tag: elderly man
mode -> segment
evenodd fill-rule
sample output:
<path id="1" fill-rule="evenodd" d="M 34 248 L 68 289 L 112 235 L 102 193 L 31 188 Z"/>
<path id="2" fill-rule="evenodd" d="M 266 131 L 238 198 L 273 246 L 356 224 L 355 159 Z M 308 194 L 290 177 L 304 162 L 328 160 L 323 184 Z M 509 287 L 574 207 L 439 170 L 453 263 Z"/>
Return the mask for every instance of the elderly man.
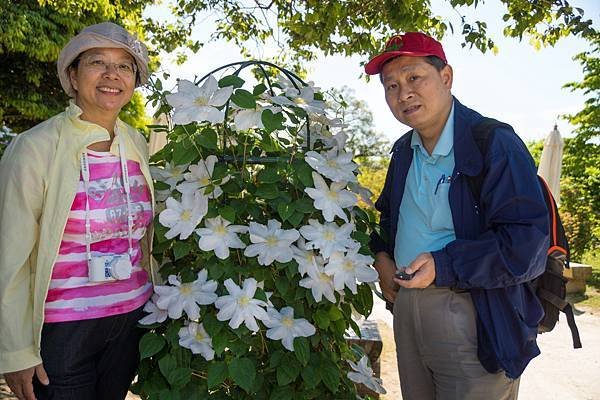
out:
<path id="1" fill-rule="evenodd" d="M 448 399 L 517 399 L 519 377 L 530 360 L 540 353 L 536 343 L 537 324 L 543 312 L 528 282 L 544 271 L 549 229 L 545 203 L 537 181 L 535 165 L 524 144 L 507 125 L 496 128 L 490 134 L 485 155 L 480 151 L 472 132 L 484 117 L 461 104 L 452 94 L 453 70 L 448 63 L 441 44 L 425 34 L 410 32 L 390 38 L 384 51 L 370 60 L 364 69 L 368 75 L 379 74 L 389 108 L 398 121 L 413 128 L 394 144 L 385 185 L 376 205 L 381 214 L 381 235 L 373 235 L 371 246 L 376 255 L 375 265 L 385 297 L 393 303 L 395 339 L 403 398 L 407 400 Z M 477 176 L 483 176 L 480 197 L 476 199 L 470 183 Z"/>

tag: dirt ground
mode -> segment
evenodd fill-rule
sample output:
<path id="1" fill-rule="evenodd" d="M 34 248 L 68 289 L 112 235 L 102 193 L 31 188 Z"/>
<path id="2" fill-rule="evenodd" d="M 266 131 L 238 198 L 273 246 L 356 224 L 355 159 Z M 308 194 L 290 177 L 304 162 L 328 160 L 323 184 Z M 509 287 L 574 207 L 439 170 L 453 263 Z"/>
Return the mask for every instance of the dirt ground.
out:
<path id="1" fill-rule="evenodd" d="M 531 362 L 521 379 L 519 400 L 600 400 L 600 313 L 595 313 L 589 310 L 578 310 L 576 318 L 583 345 L 582 349 L 573 349 L 569 330 L 565 320 L 561 318 L 559 325 L 552 332 L 539 336 L 538 341 L 542 354 Z M 378 322 L 379 331 L 383 341 L 383 348 L 381 356 L 381 375 L 387 394 L 382 396 L 382 400 L 402 400 L 401 396 L 395 354 L 392 326 L 392 316 L 385 308 L 383 302 L 376 299 L 373 313 L 370 318 Z M 12 399 L 7 390 L 0 382 L 0 399 Z M 130 395 L 126 400 L 136 400 L 138 396 Z"/>

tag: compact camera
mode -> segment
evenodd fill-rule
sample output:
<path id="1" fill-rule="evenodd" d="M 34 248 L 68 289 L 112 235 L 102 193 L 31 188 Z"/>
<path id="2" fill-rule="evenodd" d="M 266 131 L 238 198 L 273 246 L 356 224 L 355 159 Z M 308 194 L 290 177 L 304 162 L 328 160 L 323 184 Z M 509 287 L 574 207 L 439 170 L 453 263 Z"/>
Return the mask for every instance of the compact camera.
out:
<path id="1" fill-rule="evenodd" d="M 129 254 L 122 254 L 118 255 L 113 254 L 93 256 L 88 263 L 88 273 L 90 282 L 101 282 L 130 279 L 132 271 L 132 265 Z"/>

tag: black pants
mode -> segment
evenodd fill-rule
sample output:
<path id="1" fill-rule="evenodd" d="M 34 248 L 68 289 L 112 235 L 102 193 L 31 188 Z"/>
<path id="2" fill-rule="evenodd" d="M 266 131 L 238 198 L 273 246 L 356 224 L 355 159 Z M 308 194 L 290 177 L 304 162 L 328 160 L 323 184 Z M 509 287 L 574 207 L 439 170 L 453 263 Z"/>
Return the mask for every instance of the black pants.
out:
<path id="1" fill-rule="evenodd" d="M 42 361 L 51 383 L 47 386 L 42 385 L 34 378 L 34 392 L 38 400 L 121 400 L 126 397 L 129 386 L 135 375 L 139 360 L 138 343 L 144 331 L 135 325 L 143 315 L 142 307 L 129 313 L 103 318 L 79 321 L 43 324 L 41 350 Z"/>

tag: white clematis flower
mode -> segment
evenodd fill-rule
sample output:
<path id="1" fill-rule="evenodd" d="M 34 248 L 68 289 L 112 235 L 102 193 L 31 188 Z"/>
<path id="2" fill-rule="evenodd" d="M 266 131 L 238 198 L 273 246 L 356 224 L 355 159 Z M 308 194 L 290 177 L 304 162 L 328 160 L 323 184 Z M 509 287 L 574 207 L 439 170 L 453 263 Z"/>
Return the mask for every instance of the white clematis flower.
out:
<path id="1" fill-rule="evenodd" d="M 180 239 L 184 240 L 188 238 L 206 214 L 208 210 L 208 198 L 200 193 L 183 193 L 180 203 L 170 196 L 166 201 L 166 207 L 159 215 L 159 222 L 164 226 L 170 228 L 165 234 L 166 239 L 171 239 L 179 235 Z"/>
<path id="2" fill-rule="evenodd" d="M 181 165 L 176 165 L 173 163 L 167 162 L 163 168 L 154 166 L 150 166 L 150 171 L 153 178 L 159 181 L 169 184 L 171 190 L 173 190 L 180 181 L 184 179 L 184 173 L 190 164 L 188 163 Z"/>
<path id="3" fill-rule="evenodd" d="M 279 113 L 283 110 L 279 107 L 271 106 L 261 106 L 257 104 L 257 107 L 254 109 L 241 109 L 235 113 L 234 119 L 235 129 L 238 131 L 242 131 L 254 128 L 263 129 L 264 125 L 262 121 L 262 114 L 264 110 L 269 110 L 275 114 Z"/>
<path id="4" fill-rule="evenodd" d="M 304 110 L 308 113 L 315 113 L 319 114 L 324 113 L 325 103 L 321 100 L 316 100 L 314 97 L 315 91 L 313 87 L 309 86 L 304 86 L 299 89 L 293 88 L 287 88 L 285 91 L 285 96 L 276 96 L 270 97 L 270 101 L 281 106 L 296 107 L 302 108 Z"/>
<path id="5" fill-rule="evenodd" d="M 242 288 L 235 284 L 232 279 L 227 279 L 224 284 L 228 291 L 229 295 L 221 296 L 216 300 L 215 305 L 219 310 L 216 318 L 220 321 L 225 321 L 229 320 L 229 326 L 236 330 L 243 322 L 248 329 L 256 333 L 259 329 L 256 319 L 263 320 L 268 319 L 267 313 L 264 308 L 268 305 L 264 301 L 253 298 L 257 288 L 257 281 L 253 278 L 249 278 L 243 281 Z"/>
<path id="6" fill-rule="evenodd" d="M 247 246 L 244 252 L 244 256 L 251 257 L 258 256 L 258 261 L 260 265 L 270 265 L 274 260 L 283 263 L 291 261 L 293 256 L 292 243 L 298 239 L 300 235 L 298 231 L 294 229 L 286 230 L 281 228 L 281 222 L 272 219 L 268 221 L 267 226 L 250 221 L 249 228 L 250 239 L 253 244 Z"/>
<path id="7" fill-rule="evenodd" d="M 266 335 L 269 339 L 276 340 L 281 340 L 284 347 L 290 351 L 294 351 L 293 342 L 295 337 L 309 337 L 315 334 L 316 330 L 315 327 L 304 318 L 294 319 L 294 311 L 292 307 L 283 307 L 279 313 L 275 308 L 271 308 L 267 309 L 268 319 L 263 322 L 269 329 L 267 330 Z"/>
<path id="8" fill-rule="evenodd" d="M 218 160 L 216 156 L 210 155 L 204 160 L 201 159 L 196 165 L 192 165 L 188 168 L 190 172 L 184 174 L 185 182 L 177 185 L 177 189 L 182 193 L 192 193 L 199 190 L 203 195 L 207 195 L 211 199 L 217 199 L 223 192 L 219 185 L 218 186 L 212 178 L 215 164 Z M 229 176 L 226 176 L 220 180 L 219 184 L 223 184 L 229 181 Z M 209 185 L 212 185 L 213 189 L 211 193 L 206 193 L 206 190 Z"/>
<path id="9" fill-rule="evenodd" d="M 319 249 L 322 256 L 328 259 L 335 251 L 345 251 L 358 245 L 358 243 L 349 236 L 354 229 L 354 225 L 350 223 L 346 223 L 340 227 L 334 222 L 322 224 L 316 220 L 310 218 L 309 224 L 300 228 L 300 232 L 304 238 L 309 241 L 306 245 L 308 248 Z"/>
<path id="10" fill-rule="evenodd" d="M 353 294 L 357 294 L 357 287 L 356 282 L 375 282 L 378 278 L 378 272 L 369 266 L 374 262 L 372 257 L 363 255 L 358 253 L 360 247 L 357 247 L 348 251 L 345 255 L 339 251 L 332 254 L 324 271 L 329 275 L 333 276 L 334 288 L 339 291 L 343 290 L 345 286 L 349 288 Z"/>
<path id="11" fill-rule="evenodd" d="M 179 339 L 179 345 L 183 347 L 191 350 L 193 354 L 199 354 L 208 361 L 213 359 L 215 353 L 212 346 L 212 340 L 204 328 L 202 323 L 199 324 L 194 322 L 190 322 L 189 325 L 183 327 L 178 331 Z"/>
<path id="12" fill-rule="evenodd" d="M 353 172 L 358 167 L 352 160 L 352 154 L 338 150 L 337 148 L 333 148 L 325 153 L 324 155 L 314 151 L 310 151 L 305 154 L 305 161 L 314 169 L 324 176 L 335 182 L 356 182 L 357 179 Z"/>
<path id="13" fill-rule="evenodd" d="M 368 359 L 366 355 L 364 355 L 357 364 L 351 361 L 348 362 L 354 371 L 347 372 L 347 377 L 351 380 L 360 384 L 364 384 L 368 388 L 377 393 L 383 394 L 387 393 L 386 392 L 382 385 L 382 380 L 373 376 L 373 370 L 368 365 Z"/>
<path id="14" fill-rule="evenodd" d="M 314 171 L 312 174 L 315 188 L 305 188 L 304 190 L 314 201 L 314 207 L 322 211 L 324 217 L 327 222 L 332 222 L 337 215 L 347 223 L 349 219 L 342 209 L 355 205 L 357 202 L 356 194 L 344 189 L 346 186 L 346 182 L 332 182 L 331 186 L 328 186 L 323 177 Z"/>
<path id="15" fill-rule="evenodd" d="M 144 306 L 143 311 L 150 313 L 138 321 L 141 325 L 151 325 L 151 324 L 164 322 L 168 316 L 168 310 L 160 308 L 155 304 L 159 297 L 157 294 L 153 294 L 152 298 Z"/>
<path id="16" fill-rule="evenodd" d="M 188 80 L 180 80 L 178 83 L 178 92 L 166 96 L 167 102 L 174 108 L 173 123 L 180 125 L 184 125 L 196 121 L 200 122 L 205 121 L 216 123 L 221 123 L 224 119 L 224 112 L 216 108 L 223 106 L 230 97 L 233 92 L 233 87 L 231 86 L 219 89 L 217 80 L 211 75 L 205 81 L 201 87 L 197 87 L 194 83 Z"/>
<path id="17" fill-rule="evenodd" d="M 300 286 L 311 290 L 312 295 L 316 302 L 320 302 L 323 296 L 332 303 L 336 302 L 334 291 L 333 278 L 325 273 L 322 267 L 317 267 L 317 269 L 309 271 L 307 277 L 300 280 L 299 284 Z"/>
<path id="18" fill-rule="evenodd" d="M 220 216 L 216 216 L 218 217 L 206 219 L 205 224 L 205 228 L 200 228 L 195 231 L 200 236 L 199 243 L 199 248 L 204 251 L 209 251 L 214 250 L 216 256 L 220 259 L 225 259 L 229 257 L 230 253 L 229 248 L 243 249 L 247 246 L 241 241 L 237 235 L 239 233 L 247 233 L 248 227 L 240 225 L 231 225 L 231 223 Z"/>
<path id="19" fill-rule="evenodd" d="M 182 311 L 185 311 L 190 320 L 197 320 L 199 317 L 199 305 L 208 305 L 214 303 L 218 296 L 215 293 L 217 286 L 217 282 L 213 280 L 207 280 L 207 270 L 204 269 L 199 272 L 195 281 L 190 283 L 181 283 L 179 279 L 174 275 L 168 276 L 168 282 L 173 286 L 163 285 L 157 285 L 154 289 L 159 296 L 156 304 L 159 308 L 168 310 L 169 319 L 179 319 L 182 315 Z"/>
<path id="20" fill-rule="evenodd" d="M 314 250 L 306 246 L 306 242 L 304 238 L 300 237 L 296 243 L 296 246 L 292 246 L 293 256 L 294 260 L 298 263 L 298 269 L 299 273 L 303 276 L 307 274 L 310 270 L 316 271 L 319 266 L 323 266 L 324 262 L 322 257 L 316 254 Z"/>

